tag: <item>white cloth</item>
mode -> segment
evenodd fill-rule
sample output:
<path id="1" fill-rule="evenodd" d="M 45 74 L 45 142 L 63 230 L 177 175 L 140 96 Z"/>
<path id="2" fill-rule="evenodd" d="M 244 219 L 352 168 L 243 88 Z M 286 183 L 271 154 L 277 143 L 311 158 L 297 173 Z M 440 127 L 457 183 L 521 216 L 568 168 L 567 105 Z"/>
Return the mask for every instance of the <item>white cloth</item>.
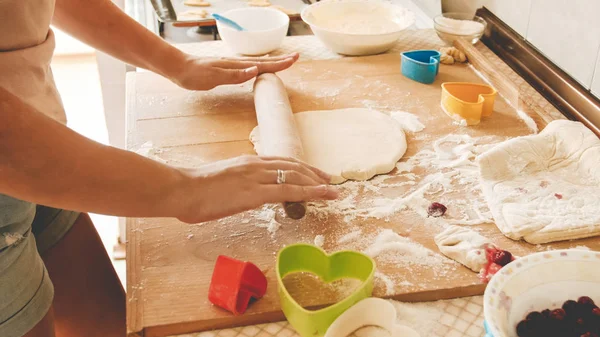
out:
<path id="1" fill-rule="evenodd" d="M 523 239 L 534 244 L 589 237 L 600 235 L 600 140 L 581 123 L 560 120 L 551 122 L 540 134 L 512 139 L 500 144 L 479 156 L 480 175 L 483 193 L 490 208 L 497 226 L 504 235 L 515 240 Z"/>

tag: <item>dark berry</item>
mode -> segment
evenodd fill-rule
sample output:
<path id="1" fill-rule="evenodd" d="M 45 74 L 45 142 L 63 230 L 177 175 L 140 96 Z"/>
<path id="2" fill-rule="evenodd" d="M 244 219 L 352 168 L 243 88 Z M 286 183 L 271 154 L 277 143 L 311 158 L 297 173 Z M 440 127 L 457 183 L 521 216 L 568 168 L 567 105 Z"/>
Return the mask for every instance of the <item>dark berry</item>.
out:
<path id="1" fill-rule="evenodd" d="M 598 335 L 592 332 L 586 332 L 586 333 L 581 335 L 580 337 L 598 337 Z"/>
<path id="2" fill-rule="evenodd" d="M 529 321 L 524 320 L 519 323 L 518 324 L 516 328 L 517 332 L 517 335 L 520 337 L 527 337 L 531 336 L 531 331 Z"/>
<path id="3" fill-rule="evenodd" d="M 493 262 L 501 266 L 505 266 L 512 261 L 512 255 L 510 252 L 503 250 L 498 250 L 493 254 L 492 258 L 492 262 Z"/>
<path id="4" fill-rule="evenodd" d="M 550 316 L 551 310 L 547 309 L 543 310 L 541 313 L 545 318 L 549 318 Z"/>
<path id="5" fill-rule="evenodd" d="M 566 313 L 570 314 L 574 314 L 577 312 L 578 304 L 577 302 L 572 300 L 569 300 L 565 302 L 562 307 Z"/>
<path id="6" fill-rule="evenodd" d="M 577 302 L 580 304 L 587 306 L 593 307 L 594 306 L 594 302 L 591 298 L 586 296 L 583 296 L 579 298 Z"/>
<path id="7" fill-rule="evenodd" d="M 530 313 L 526 316 L 526 320 L 534 321 L 535 320 L 541 320 L 545 318 L 543 314 L 535 311 Z"/>
<path id="8" fill-rule="evenodd" d="M 599 317 L 600 319 L 600 308 L 596 307 L 592 309 L 592 315 L 596 317 Z"/>
<path id="9" fill-rule="evenodd" d="M 448 208 L 444 205 L 440 203 L 434 202 L 429 206 L 427 211 L 429 216 L 437 217 L 441 217 L 442 216 L 446 213 L 447 209 Z"/>
<path id="10" fill-rule="evenodd" d="M 550 317 L 552 320 L 559 321 L 563 321 L 567 315 L 565 310 L 563 309 L 555 309 L 550 313 Z"/>

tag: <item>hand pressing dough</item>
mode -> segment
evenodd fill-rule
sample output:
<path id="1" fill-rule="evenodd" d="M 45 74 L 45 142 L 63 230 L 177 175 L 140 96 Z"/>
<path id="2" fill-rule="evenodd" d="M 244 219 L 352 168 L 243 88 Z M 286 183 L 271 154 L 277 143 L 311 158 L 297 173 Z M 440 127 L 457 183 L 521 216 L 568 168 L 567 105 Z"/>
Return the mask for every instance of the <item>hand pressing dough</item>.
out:
<path id="1" fill-rule="evenodd" d="M 434 240 L 441 253 L 454 260 L 464 265 L 475 272 L 480 272 L 485 266 L 487 262 L 485 248 L 492 244 L 489 240 L 472 230 L 458 226 L 450 226 L 437 235 Z"/>
<path id="2" fill-rule="evenodd" d="M 512 139 L 496 146 L 479 156 L 480 176 L 483 193 L 489 206 L 497 226 L 504 235 L 515 240 L 523 239 L 528 242 L 536 244 L 595 236 L 600 234 L 600 140 L 581 123 L 561 120 L 552 122 L 539 134 Z"/>
<path id="3" fill-rule="evenodd" d="M 184 5 L 188 6 L 207 7 L 211 6 L 211 4 L 203 0 L 185 0 L 184 3 Z"/>
<path id="4" fill-rule="evenodd" d="M 357 180 L 367 180 L 378 174 L 388 173 L 394 169 L 396 163 L 404 154 L 407 147 L 405 135 L 402 129 L 396 121 L 386 114 L 377 111 L 361 108 L 302 112 L 294 114 L 303 147 L 305 161 L 331 175 L 333 184 L 341 183 L 348 179 Z M 261 154 L 259 140 L 259 128 L 257 127 L 250 133 L 250 140 L 254 145 L 257 153 Z"/>

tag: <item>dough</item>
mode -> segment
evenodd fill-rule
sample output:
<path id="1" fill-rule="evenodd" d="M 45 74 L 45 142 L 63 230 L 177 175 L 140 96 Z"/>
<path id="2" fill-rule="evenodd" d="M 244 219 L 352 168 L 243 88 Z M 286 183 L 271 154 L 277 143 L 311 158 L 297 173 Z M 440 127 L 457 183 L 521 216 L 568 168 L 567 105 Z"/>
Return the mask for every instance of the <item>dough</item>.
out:
<path id="1" fill-rule="evenodd" d="M 441 253 L 454 260 L 464 265 L 475 272 L 480 272 L 485 266 L 487 262 L 485 248 L 492 244 L 489 240 L 472 230 L 458 226 L 450 226 L 437 235 L 434 240 Z"/>
<path id="2" fill-rule="evenodd" d="M 276 5 L 274 5 L 270 7 L 281 11 L 285 14 L 290 15 L 294 15 L 299 13 L 295 11 L 284 7 L 282 6 Z"/>
<path id="3" fill-rule="evenodd" d="M 206 18 L 208 14 L 207 10 L 201 9 L 199 10 L 191 10 L 183 12 L 178 15 L 178 19 L 192 19 L 196 20 L 200 18 Z"/>
<path id="4" fill-rule="evenodd" d="M 394 169 L 396 163 L 405 153 L 407 146 L 405 135 L 402 129 L 396 121 L 386 114 L 373 110 L 361 108 L 302 112 L 294 114 L 304 151 L 304 161 L 322 170 L 331 175 L 333 184 L 341 183 L 348 179 L 359 180 L 367 180 L 378 174 L 388 173 Z M 256 152 L 261 153 L 258 141 L 259 130 L 257 126 L 250 135 L 250 140 L 254 143 Z"/>
<path id="5" fill-rule="evenodd" d="M 271 6 L 271 4 L 269 0 L 252 0 L 248 2 L 249 7 L 250 6 L 257 7 L 267 7 Z"/>
<path id="6" fill-rule="evenodd" d="M 339 316 L 329 327 L 324 337 L 344 337 L 351 336 L 353 332 L 361 328 L 368 327 L 380 327 L 385 331 L 382 335 L 387 335 L 391 337 L 420 337 L 419 333 L 407 326 L 396 323 L 398 317 L 402 317 L 401 313 L 397 313 L 395 306 L 387 300 L 376 298 L 366 298 L 353 305 Z"/>
<path id="7" fill-rule="evenodd" d="M 211 4 L 203 0 L 185 0 L 183 5 L 190 6 L 207 7 L 211 6 Z"/>
<path id="8" fill-rule="evenodd" d="M 523 239 L 530 243 L 537 244 L 595 236 L 600 234 L 600 140 L 580 122 L 561 120 L 551 122 L 540 134 L 512 139 L 496 146 L 479 156 L 480 176 L 483 193 L 493 215 L 496 225 L 504 235 L 515 240 Z"/>
<path id="9" fill-rule="evenodd" d="M 440 63 L 448 65 L 451 65 L 455 63 L 455 61 L 453 57 L 447 54 L 441 54 L 440 59 Z"/>
<path id="10" fill-rule="evenodd" d="M 440 63 L 451 65 L 455 63 L 463 63 L 467 61 L 467 58 L 465 54 L 461 51 L 454 47 L 445 47 L 440 49 L 441 56 L 440 57 Z"/>

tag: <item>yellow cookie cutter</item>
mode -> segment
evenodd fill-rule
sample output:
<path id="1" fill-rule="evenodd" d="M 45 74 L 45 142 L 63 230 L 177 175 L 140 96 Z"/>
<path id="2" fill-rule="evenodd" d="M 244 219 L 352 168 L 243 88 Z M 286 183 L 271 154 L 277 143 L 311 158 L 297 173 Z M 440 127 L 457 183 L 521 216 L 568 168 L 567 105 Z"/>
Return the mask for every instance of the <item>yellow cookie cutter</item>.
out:
<path id="1" fill-rule="evenodd" d="M 463 82 L 447 82 L 442 84 L 441 108 L 453 119 L 462 123 L 466 122 L 467 125 L 478 125 L 482 117 L 486 117 L 492 115 L 495 99 L 497 93 L 496 89 L 488 85 L 475 83 Z"/>

